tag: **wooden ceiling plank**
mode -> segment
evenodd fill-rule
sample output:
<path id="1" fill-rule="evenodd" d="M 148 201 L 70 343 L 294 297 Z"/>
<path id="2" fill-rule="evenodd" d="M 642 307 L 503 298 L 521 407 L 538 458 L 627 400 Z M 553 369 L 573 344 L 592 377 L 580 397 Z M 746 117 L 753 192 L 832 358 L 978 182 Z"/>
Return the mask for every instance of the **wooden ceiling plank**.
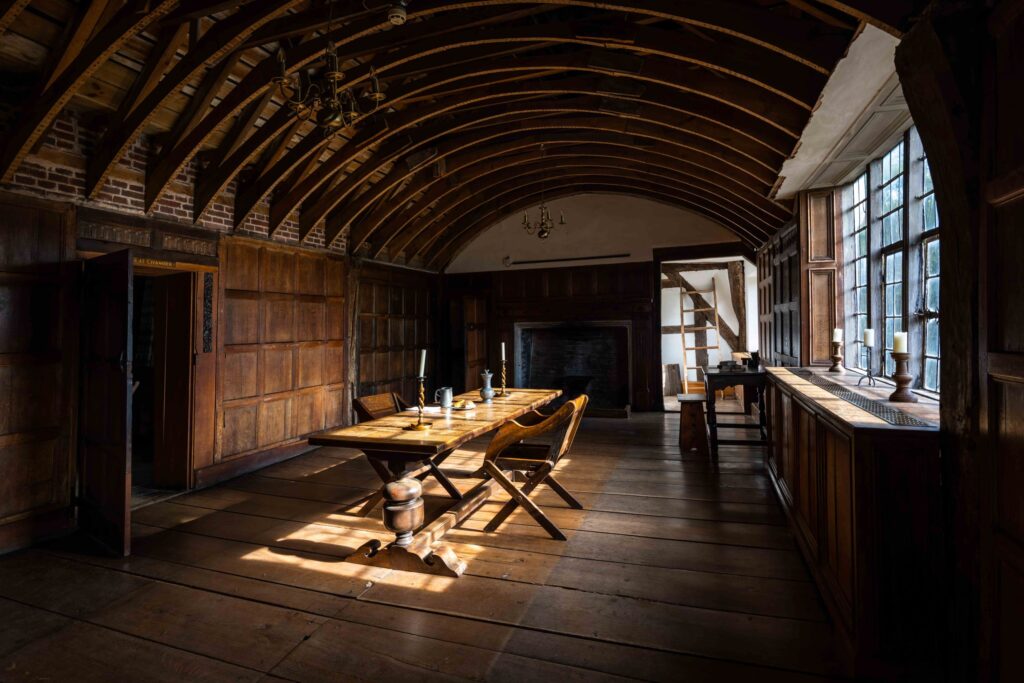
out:
<path id="1" fill-rule="evenodd" d="M 264 90 L 274 69 L 274 64 L 266 64 L 256 69 L 226 97 L 224 102 L 185 140 L 164 157 L 159 174 L 170 179 L 227 117 L 235 116 L 240 109 Z M 373 54 L 400 37 L 397 31 L 391 31 L 385 39 L 376 38 L 376 43 L 368 39 L 381 26 L 375 16 L 353 26 L 345 26 L 345 33 L 335 32 L 340 45 L 351 44 L 355 57 L 362 53 Z M 294 73 L 319 57 L 319 41 L 311 41 L 299 46 L 289 54 L 288 70 Z M 748 59 L 743 68 L 760 68 L 768 76 L 774 77 L 761 61 Z M 424 15 L 443 10 L 425 3 L 416 7 L 425 8 Z M 359 82 L 369 77 L 368 67 L 364 67 L 359 75 Z M 465 38 L 470 42 L 480 36 L 478 31 Z M 764 115 L 765 121 L 772 121 L 774 116 Z M 808 109 L 812 103 L 808 94 Z M 445 51 L 449 48 L 445 47 L 438 50 Z M 389 62 L 388 69 L 394 65 Z M 589 44 L 584 40 L 580 44 Z M 407 30 L 418 30 L 414 27 Z"/>
<path id="2" fill-rule="evenodd" d="M 93 73 L 129 40 L 165 15 L 176 4 L 177 0 L 152 0 L 146 12 L 139 13 L 133 5 L 127 5 L 91 40 L 78 52 L 78 57 L 49 88 L 42 89 L 19 117 L 20 124 L 11 135 L 6 136 L 6 142 L 0 161 L 0 166 L 3 170 L 0 180 L 10 182 L 14 173 L 24 158 L 49 127 L 58 114 Z"/>
<path id="3" fill-rule="evenodd" d="M 175 26 L 164 27 L 160 32 L 159 36 L 133 86 L 124 99 L 115 118 L 115 123 L 127 120 L 141 102 L 148 97 L 176 56 L 177 52 L 187 40 L 189 28 L 187 24 L 179 24 Z"/>
<path id="4" fill-rule="evenodd" d="M 110 128 L 102 138 L 90 163 L 87 175 L 87 194 L 94 198 L 115 164 L 139 136 L 156 111 L 168 100 L 199 75 L 236 51 L 243 41 L 263 24 L 303 0 L 282 0 L 274 3 L 257 3 L 246 7 L 246 12 L 237 12 L 209 29 L 192 49 L 167 72 L 150 93 L 133 111 L 127 119 Z M 166 183 L 147 176 L 147 188 L 153 187 L 160 191 L 147 189 L 147 210 L 151 207 Z M 150 176 L 163 170 L 165 166 L 157 161 Z M 205 6 L 212 6 L 217 3 L 206 0 Z M 164 180 L 169 181 L 180 169 L 176 168 L 173 175 Z"/>
<path id="5" fill-rule="evenodd" d="M 18 17 L 25 8 L 27 7 L 31 0 L 2 0 L 0 3 L 0 36 L 2 36 Z"/>
<path id="6" fill-rule="evenodd" d="M 90 0 L 89 4 L 82 8 L 76 22 L 69 26 L 70 30 L 66 42 L 53 52 L 57 58 L 45 79 L 44 90 L 50 88 L 70 64 L 77 59 L 94 33 L 110 6 L 116 0 Z"/>

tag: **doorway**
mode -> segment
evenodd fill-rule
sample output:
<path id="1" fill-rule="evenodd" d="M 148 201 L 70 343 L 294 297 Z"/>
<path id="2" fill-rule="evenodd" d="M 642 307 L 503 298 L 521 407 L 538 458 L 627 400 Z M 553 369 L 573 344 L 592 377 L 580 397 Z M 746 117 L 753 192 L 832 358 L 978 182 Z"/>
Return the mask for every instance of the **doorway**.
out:
<path id="1" fill-rule="evenodd" d="M 132 421 L 131 456 L 131 507 L 135 508 L 165 499 L 188 487 L 188 408 L 191 396 L 190 368 L 191 354 L 191 300 L 193 273 L 151 268 L 137 268 L 133 276 L 131 417 Z"/>
<path id="2" fill-rule="evenodd" d="M 204 276 L 205 290 L 199 290 L 199 273 L 140 265 L 127 249 L 86 259 L 83 266 L 81 333 L 81 395 L 79 415 L 79 517 L 81 529 L 116 554 L 127 555 L 130 550 L 130 510 L 163 499 L 188 488 L 192 482 L 194 385 L 197 367 L 205 368 L 203 378 L 211 375 L 204 342 L 204 362 L 200 363 L 195 346 L 195 316 L 197 291 L 212 291 L 212 279 Z M 200 400 L 202 412 L 211 413 L 208 401 Z M 214 385 L 204 381 L 207 395 Z"/>

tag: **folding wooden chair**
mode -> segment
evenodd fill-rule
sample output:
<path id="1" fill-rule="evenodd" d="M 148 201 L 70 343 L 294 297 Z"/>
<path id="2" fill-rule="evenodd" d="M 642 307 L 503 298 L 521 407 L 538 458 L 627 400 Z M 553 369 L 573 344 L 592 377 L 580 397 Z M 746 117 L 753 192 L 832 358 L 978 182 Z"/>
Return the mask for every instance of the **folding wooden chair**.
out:
<path id="1" fill-rule="evenodd" d="M 545 416 L 535 411 L 503 425 L 494 436 L 485 454 L 483 471 L 507 491 L 511 498 L 485 527 L 485 531 L 493 531 L 520 505 L 556 540 L 566 540 L 566 536 L 529 497 L 538 484 L 544 483 L 554 491 L 573 509 L 582 509 L 583 505 L 555 479 L 552 472 L 559 459 L 570 450 L 589 399 L 585 394 L 567 402 L 552 415 Z M 507 472 L 526 472 L 526 480 L 521 488 L 517 488 Z M 534 443 L 523 441 L 554 431 L 551 443 Z"/>
<path id="2" fill-rule="evenodd" d="M 407 409 L 411 407 L 395 393 L 389 392 L 355 398 L 353 404 L 359 423 L 388 416 Z"/>

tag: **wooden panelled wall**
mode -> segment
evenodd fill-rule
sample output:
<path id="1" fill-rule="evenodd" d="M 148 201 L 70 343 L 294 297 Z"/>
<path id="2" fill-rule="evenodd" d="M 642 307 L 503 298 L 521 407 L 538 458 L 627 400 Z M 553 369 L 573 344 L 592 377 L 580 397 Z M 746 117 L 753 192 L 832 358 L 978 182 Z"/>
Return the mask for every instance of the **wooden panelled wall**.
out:
<path id="1" fill-rule="evenodd" d="M 842 318 L 842 294 L 843 290 L 839 228 L 836 218 L 838 192 L 832 189 L 801 192 L 798 198 L 799 210 L 796 223 L 783 229 L 757 253 L 760 335 L 765 358 L 771 364 L 783 366 L 830 365 L 832 330 Z"/>
<path id="2" fill-rule="evenodd" d="M 801 363 L 801 343 L 800 320 L 801 307 L 800 288 L 799 230 L 797 225 L 793 224 L 783 229 L 757 253 L 759 321 L 759 332 L 763 357 L 767 363 L 782 366 L 795 366 Z"/>
<path id="3" fill-rule="evenodd" d="M 346 335 L 345 262 L 338 258 L 240 238 L 223 239 L 221 251 L 221 340 L 223 351 L 220 379 L 220 414 L 218 444 L 213 463 L 195 463 L 198 471 L 205 465 L 212 468 L 206 479 L 219 478 L 223 463 L 248 455 L 300 444 L 307 434 L 345 422 L 350 411 L 345 346 Z"/>
<path id="4" fill-rule="evenodd" d="M 651 262 L 493 272 L 446 276 L 445 291 L 449 300 L 462 298 L 465 294 L 488 297 L 488 358 L 492 370 L 498 366 L 501 342 L 506 342 L 511 361 L 515 322 L 592 321 L 627 320 L 631 322 L 633 360 L 631 398 L 633 410 L 660 410 L 661 390 L 661 372 L 657 357 L 654 310 L 654 270 Z"/>
<path id="5" fill-rule="evenodd" d="M 354 277 L 357 289 L 357 328 L 358 368 L 355 382 L 359 396 L 394 391 L 411 403 L 416 399 L 419 349 L 428 348 L 427 387 L 433 386 L 432 378 L 438 376 L 436 370 L 438 359 L 436 340 L 438 275 L 407 269 L 374 265 L 356 266 Z"/>
<path id="6" fill-rule="evenodd" d="M 76 318 L 77 299 L 75 286 L 74 240 L 71 213 L 36 202 L 0 197 L 0 551 L 62 530 L 74 524 L 70 506 L 74 470 L 78 344 Z"/>

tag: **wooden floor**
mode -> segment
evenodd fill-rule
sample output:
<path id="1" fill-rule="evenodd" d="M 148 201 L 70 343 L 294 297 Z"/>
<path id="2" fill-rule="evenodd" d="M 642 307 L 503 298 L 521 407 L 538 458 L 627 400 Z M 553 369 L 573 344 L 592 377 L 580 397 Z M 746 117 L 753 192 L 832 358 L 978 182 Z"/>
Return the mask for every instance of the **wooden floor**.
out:
<path id="1" fill-rule="evenodd" d="M 447 538 L 469 565 L 467 575 L 455 580 L 365 567 L 341 561 L 361 542 L 386 535 L 377 512 L 364 519 L 352 514 L 377 480 L 362 455 L 324 448 L 222 485 L 136 510 L 134 556 L 120 561 L 91 555 L 64 541 L 0 559 L 0 681 L 450 680 L 539 681 L 612 680 L 800 682 L 830 680 L 841 671 L 835 638 L 755 449 L 723 449 L 717 468 L 695 456 L 680 458 L 676 414 L 637 414 L 629 420 L 586 420 L 571 456 L 560 463 L 563 483 L 580 497 L 586 510 L 568 510 L 551 491 L 541 490 L 540 502 L 570 538 L 555 542 L 520 511 L 495 534 L 480 531 L 500 503 L 492 502 Z M 482 441 L 450 457 L 445 468 L 470 470 L 481 460 Z"/>

